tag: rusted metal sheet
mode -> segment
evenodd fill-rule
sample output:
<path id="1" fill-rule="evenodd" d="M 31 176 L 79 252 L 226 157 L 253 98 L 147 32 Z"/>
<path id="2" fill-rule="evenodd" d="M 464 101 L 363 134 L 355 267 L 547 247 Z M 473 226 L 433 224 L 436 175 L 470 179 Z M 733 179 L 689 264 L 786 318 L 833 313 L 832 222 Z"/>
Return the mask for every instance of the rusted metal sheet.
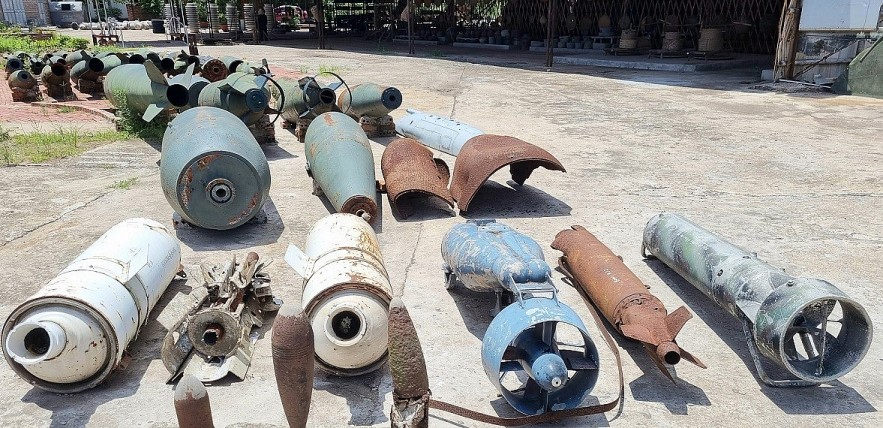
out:
<path id="1" fill-rule="evenodd" d="M 653 217 L 644 228 L 643 251 L 655 256 L 728 312 L 742 321 L 744 333 L 760 379 L 770 386 L 804 386 L 833 381 L 849 372 L 864 358 L 871 344 L 872 322 L 864 308 L 832 284 L 823 280 L 791 276 L 780 269 L 763 262 L 755 255 L 737 247 L 679 215 L 664 213 Z M 797 379 L 775 380 L 766 375 L 758 354 L 764 355 L 794 375 Z"/>
<path id="2" fill-rule="evenodd" d="M 274 322 L 272 333 L 272 356 L 276 382 L 285 415 L 289 426 L 295 428 L 305 428 L 307 424 L 313 387 L 315 359 L 314 334 L 307 315 L 299 311 L 295 305 L 282 305 Z"/>
<path id="3" fill-rule="evenodd" d="M 412 139 L 402 138 L 393 141 L 385 148 L 381 161 L 381 167 L 388 197 L 392 208 L 402 217 L 409 217 L 414 211 L 412 203 L 417 197 L 436 197 L 444 201 L 453 208 L 454 202 L 447 187 L 450 177 L 449 169 L 444 161 L 433 157 L 433 153 L 417 141 Z"/>
<path id="4" fill-rule="evenodd" d="M 169 125 L 163 137 L 163 149 L 161 154 L 160 175 L 163 192 L 172 208 L 187 222 L 198 227 L 219 230 L 226 230 L 241 226 L 257 215 L 268 198 L 271 182 L 270 170 L 266 157 L 249 129 L 232 113 L 213 107 L 195 107 L 179 114 Z"/>
<path id="5" fill-rule="evenodd" d="M 582 294 L 590 299 L 608 321 L 625 336 L 643 343 L 651 358 L 667 377 L 673 378 L 664 364 L 676 364 L 683 358 L 705 369 L 704 364 L 688 352 L 682 350 L 675 340 L 676 335 L 693 315 L 683 306 L 669 314 L 661 301 L 647 291 L 647 287 L 639 279 L 613 252 L 582 226 L 572 226 L 572 228 L 558 233 L 551 246 L 565 254 L 559 258 L 559 264 Z"/>
<path id="6" fill-rule="evenodd" d="M 355 376 L 374 371 L 387 360 L 387 323 L 389 303 L 392 297 L 392 289 L 376 236 L 371 226 L 358 216 L 342 213 L 336 213 L 321 218 L 309 231 L 303 251 L 291 244 L 286 253 L 285 260 L 304 280 L 302 302 L 315 334 L 316 361 L 323 370 L 341 376 Z"/>
<path id="7" fill-rule="evenodd" d="M 193 376 L 185 375 L 178 383 L 175 388 L 174 401 L 174 405 L 178 422 L 179 428 L 214 428 L 210 400 L 207 391 L 201 382 Z"/>
<path id="8" fill-rule="evenodd" d="M 163 362 L 174 378 L 182 374 L 191 374 L 203 382 L 217 381 L 231 373 L 240 379 L 244 379 L 250 364 L 257 335 L 253 330 L 261 327 L 267 314 L 278 310 L 281 302 L 272 295 L 269 275 L 263 271 L 266 265 L 255 252 L 250 252 L 241 263 L 235 259 L 226 264 L 210 266 L 202 265 L 203 286 L 191 292 L 192 304 L 190 308 L 165 337 L 161 353 Z"/>
<path id="9" fill-rule="evenodd" d="M 397 297 L 391 301 L 388 322 L 388 330 L 389 364 L 393 385 L 393 403 L 390 417 L 392 428 L 423 428 L 428 427 L 428 402 L 430 398 L 428 375 L 421 345 L 414 325 L 407 309 L 401 299 Z"/>
<path id="10" fill-rule="evenodd" d="M 336 112 L 329 112 L 321 115 L 311 122 L 306 133 L 304 147 L 308 172 L 315 182 L 316 194 L 323 193 L 337 212 L 354 214 L 371 223 L 377 220 L 376 185 L 374 159 L 368 138 L 357 122 L 347 115 Z"/>
<path id="11" fill-rule="evenodd" d="M 144 219 L 129 219 L 115 225 L 82 253 L 56 277 L 15 309 L 3 325 L 2 336 L 3 352 L 7 362 L 14 372 L 28 382 L 42 389 L 58 393 L 74 393 L 94 387 L 103 381 L 119 364 L 126 348 L 146 322 L 149 314 L 179 270 L 181 256 L 179 243 L 169 230 L 155 221 Z"/>
<path id="12" fill-rule="evenodd" d="M 224 79 L 230 74 L 224 62 L 218 59 L 211 59 L 201 66 L 201 70 L 200 72 L 202 77 L 210 82 L 216 82 Z"/>
<path id="13" fill-rule="evenodd" d="M 457 156 L 450 188 L 453 197 L 461 211 L 467 211 L 470 203 L 485 181 L 496 171 L 508 165 L 512 180 L 522 186 L 535 169 L 541 167 L 551 170 L 565 172 L 565 168 L 555 157 L 545 150 L 534 145 L 513 137 L 487 134 L 483 134 L 472 138 L 464 145 Z"/>
<path id="14" fill-rule="evenodd" d="M 367 83 L 354 86 L 348 91 L 342 91 L 337 101 L 338 108 L 342 111 L 352 115 L 358 118 L 365 116 L 372 118 L 378 118 L 383 117 L 399 107 L 402 103 L 402 94 L 396 87 L 386 87 L 371 83 Z"/>

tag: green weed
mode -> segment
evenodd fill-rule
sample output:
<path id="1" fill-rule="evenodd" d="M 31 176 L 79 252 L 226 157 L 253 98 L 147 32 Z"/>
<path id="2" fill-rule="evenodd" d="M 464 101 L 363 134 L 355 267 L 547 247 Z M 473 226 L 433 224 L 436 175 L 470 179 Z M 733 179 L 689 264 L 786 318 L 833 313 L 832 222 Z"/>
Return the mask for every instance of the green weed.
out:
<path id="1" fill-rule="evenodd" d="M 432 57 L 445 57 L 445 53 L 443 51 L 436 49 L 432 50 L 431 50 L 429 54 Z"/>
<path id="2" fill-rule="evenodd" d="M 79 50 L 88 48 L 90 44 L 88 40 L 57 34 L 46 40 L 35 40 L 19 35 L 0 35 L 0 53 L 9 53 L 17 51 L 22 51 L 30 53 Z"/>
<path id="3" fill-rule="evenodd" d="M 115 94 L 117 99 L 122 100 L 116 112 L 117 118 L 117 126 L 119 130 L 131 135 L 147 140 L 161 140 L 168 123 L 168 118 L 167 114 L 163 113 L 154 118 L 152 122 L 146 122 L 141 118 L 142 114 L 134 110 L 127 105 L 125 93 L 120 90 Z"/>
<path id="4" fill-rule="evenodd" d="M 123 190 L 128 190 L 137 183 L 138 179 L 136 176 L 131 178 L 115 182 L 109 188 Z"/>
<path id="5" fill-rule="evenodd" d="M 130 138 L 129 134 L 123 132 L 113 131 L 83 132 L 78 129 L 65 129 L 60 127 L 52 131 L 35 131 L 19 134 L 0 133 L 0 156 L 7 165 L 12 165 L 26 163 L 40 163 L 76 155 L 102 144 Z"/>

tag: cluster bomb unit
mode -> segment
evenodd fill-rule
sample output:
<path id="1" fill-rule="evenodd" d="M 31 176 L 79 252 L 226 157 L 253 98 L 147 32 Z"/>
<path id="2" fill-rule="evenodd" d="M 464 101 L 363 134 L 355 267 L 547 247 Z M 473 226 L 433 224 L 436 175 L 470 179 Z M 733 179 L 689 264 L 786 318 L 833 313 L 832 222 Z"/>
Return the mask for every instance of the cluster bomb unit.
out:
<path id="1" fill-rule="evenodd" d="M 378 222 L 378 191 L 386 193 L 396 218 L 405 218 L 430 197 L 464 213 L 490 176 L 508 165 L 512 180 L 521 186 L 538 167 L 565 172 L 563 164 L 546 150 L 514 137 L 487 134 L 460 121 L 412 110 L 395 122 L 389 114 L 404 102 L 400 90 L 372 83 L 350 86 L 335 74 L 338 83 L 322 85 L 315 76 L 298 80 L 274 77 L 265 61 L 254 65 L 232 56 L 218 59 L 174 53 L 163 56 L 151 51 L 98 55 L 82 51 L 39 56 L 16 52 L 5 60 L 9 84 L 21 94 L 37 89 L 37 74 L 50 95 L 68 92 L 72 83 L 82 91 L 101 90 L 115 107 L 132 109 L 148 122 L 165 113 L 172 117 L 163 136 L 160 170 L 162 191 L 176 214 L 175 226 L 229 231 L 261 217 L 272 187 L 270 169 L 255 129 L 280 117 L 303 143 L 308 179 L 335 211 L 315 223 L 302 246 L 290 245 L 283 259 L 303 279 L 301 308 L 274 298 L 264 259 L 254 252 L 201 268 L 202 285 L 192 289 L 188 306 L 162 343 L 162 360 L 176 385 L 174 403 L 181 427 L 211 426 L 211 407 L 204 384 L 231 374 L 244 379 L 252 360 L 257 333 L 269 313 L 277 312 L 271 334 L 273 366 L 285 416 L 291 427 L 307 426 L 315 367 L 336 376 L 353 377 L 389 367 L 394 387 L 390 420 L 393 427 L 426 427 L 430 409 L 454 413 L 486 423 L 510 426 L 553 421 L 608 411 L 622 405 L 624 388 L 618 350 L 600 317 L 606 319 L 614 333 L 641 343 L 655 365 L 674 382 L 670 367 L 684 360 L 703 368 L 707 365 L 675 340 L 692 314 L 683 306 L 671 312 L 609 248 L 581 225 L 559 232 L 549 244 L 561 253 L 557 264 L 565 282 L 578 290 L 615 361 L 603 361 L 583 319 L 562 300 L 540 242 L 496 220 L 472 220 L 452 226 L 440 243 L 443 266 L 436 285 L 494 294 L 493 319 L 484 334 L 479 355 L 489 382 L 522 417 L 506 418 L 483 414 L 435 399 L 431 392 L 422 348 L 408 311 L 394 291 L 372 224 Z M 112 373 L 170 282 L 182 274 L 180 245 L 170 230 L 151 219 L 128 219 L 110 229 L 35 295 L 21 303 L 4 323 L 0 339 L 5 360 L 23 380 L 57 394 L 81 392 L 98 385 Z M 742 323 L 759 379 L 772 386 L 807 386 L 833 381 L 856 367 L 868 351 L 872 337 L 872 322 L 863 307 L 827 281 L 790 276 L 677 214 L 663 213 L 649 219 L 640 244 L 646 256 L 659 259 Z M 618 370 L 619 398 L 609 403 L 585 406 L 602 370 Z M 378 184 L 371 137 L 401 135 L 384 148 L 380 168 L 384 182 Z M 762 356 L 794 376 L 775 380 L 764 369 Z M 456 157 L 453 172 L 432 150 Z"/>

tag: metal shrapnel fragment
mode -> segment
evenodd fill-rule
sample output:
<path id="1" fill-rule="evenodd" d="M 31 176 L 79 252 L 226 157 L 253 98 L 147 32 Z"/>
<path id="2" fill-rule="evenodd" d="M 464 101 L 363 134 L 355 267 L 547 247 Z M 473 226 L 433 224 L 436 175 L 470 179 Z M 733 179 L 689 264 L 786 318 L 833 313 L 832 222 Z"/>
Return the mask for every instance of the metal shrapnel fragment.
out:
<path id="1" fill-rule="evenodd" d="M 450 176 L 450 171 L 444 161 L 433 157 L 432 152 L 415 140 L 402 138 L 393 141 L 385 148 L 381 161 L 381 170 L 383 174 L 386 190 L 392 208 L 402 217 L 408 217 L 414 210 L 412 203 L 418 197 L 435 197 L 444 201 L 453 209 L 454 202 L 447 187 Z"/>

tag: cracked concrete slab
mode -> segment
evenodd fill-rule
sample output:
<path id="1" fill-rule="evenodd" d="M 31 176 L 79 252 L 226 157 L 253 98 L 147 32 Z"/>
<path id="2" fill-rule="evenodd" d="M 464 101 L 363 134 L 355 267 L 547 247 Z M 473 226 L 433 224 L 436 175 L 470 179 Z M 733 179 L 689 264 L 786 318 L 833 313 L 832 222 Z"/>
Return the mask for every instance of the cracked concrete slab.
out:
<path id="1" fill-rule="evenodd" d="M 250 46 L 247 57 L 294 70 L 336 66 L 349 83 L 374 82 L 399 87 L 406 107 L 453 116 L 488 132 L 515 136 L 549 150 L 565 164 L 567 174 L 538 169 L 522 188 L 510 183 L 507 170 L 496 173 L 474 199 L 467 218 L 497 218 L 538 240 L 550 262 L 559 255 L 548 246 L 558 231 L 582 223 L 609 247 L 672 309 L 684 303 L 695 314 L 678 339 L 710 367 L 706 370 L 686 365 L 677 366 L 678 384 L 672 385 L 652 364 L 637 344 L 620 340 L 627 386 L 624 414 L 612 421 L 601 415 L 564 422 L 555 426 L 717 426 L 774 421 L 781 426 L 881 426 L 883 345 L 876 341 L 862 364 L 838 381 L 815 389 L 771 389 L 757 382 L 739 324 L 667 268 L 639 256 L 644 222 L 660 211 L 678 212 L 791 273 L 825 278 L 865 305 L 875 322 L 883 319 L 883 298 L 875 284 L 883 275 L 882 123 L 883 100 L 749 91 L 734 75 L 615 72 L 564 66 L 549 74 L 530 67 L 475 64 L 435 58 Z M 162 194 L 157 173 L 158 149 L 138 141 L 114 143 L 48 166 L 0 168 L 2 208 L 0 258 L 0 319 L 60 271 L 69 261 L 111 226 L 128 217 L 148 217 L 171 226 L 172 212 Z M 494 414 L 514 416 L 480 369 L 480 338 L 490 319 L 493 296 L 445 290 L 439 249 L 443 233 L 465 218 L 424 206 L 405 221 L 396 221 L 383 196 L 377 234 L 395 292 L 402 293 L 423 343 L 432 391 L 437 398 Z M 131 348 L 132 363 L 96 389 L 73 396 L 60 396 L 33 389 L 0 364 L 0 420 L 3 426 L 175 426 L 171 387 L 164 383 L 168 375 L 159 359 L 160 343 L 179 299 L 197 284 L 192 280 L 174 283 Z M 328 212 L 305 173 L 303 148 L 288 131 L 279 128 L 279 146 L 265 146 L 273 178 L 267 222 L 227 232 L 179 230 L 185 267 L 228 260 L 231 252 L 255 251 L 276 261 L 268 267 L 275 293 L 289 304 L 299 305 L 301 280 L 281 259 L 289 242 L 302 245 L 312 224 Z M 317 374 L 310 416 L 311 427 L 387 426 L 392 384 L 384 370 L 351 380 Z M 217 426 L 285 426 L 285 420 L 275 388 L 267 323 L 257 344 L 252 366 L 245 381 L 227 381 L 208 387 Z M 601 377 L 594 393 L 602 403 L 615 395 L 615 379 L 610 352 L 596 339 L 602 354 Z M 555 275 L 562 299 L 590 323 L 590 317 L 579 296 Z M 483 426 L 460 417 L 432 411 L 432 426 Z M 199 47 L 202 54 L 241 55 L 242 46 Z M 110 188 L 114 182 L 137 176 L 138 181 L 127 190 Z M 378 170 L 385 139 L 372 144 Z M 454 157 L 436 154 L 452 166 Z"/>

